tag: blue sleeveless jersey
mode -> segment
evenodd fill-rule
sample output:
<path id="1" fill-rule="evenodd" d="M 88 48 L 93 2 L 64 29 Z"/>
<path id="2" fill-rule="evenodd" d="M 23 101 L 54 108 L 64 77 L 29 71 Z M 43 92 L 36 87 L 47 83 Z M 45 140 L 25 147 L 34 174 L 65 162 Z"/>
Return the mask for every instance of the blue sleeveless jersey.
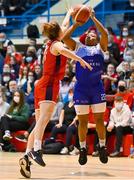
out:
<path id="1" fill-rule="evenodd" d="M 104 57 L 102 52 L 99 46 L 100 45 L 94 46 L 86 46 L 80 45 L 77 49 L 75 54 L 79 56 L 92 66 L 93 70 L 91 71 L 88 69 L 86 68 L 85 70 L 77 61 L 76 66 L 76 78 L 80 84 L 81 83 L 83 85 L 85 84 L 86 86 L 96 85 L 101 81 L 101 74 L 103 73 L 103 69 Z"/>
<path id="2" fill-rule="evenodd" d="M 76 77 L 77 81 L 75 85 L 74 94 L 74 101 L 75 105 L 83 105 L 87 104 L 89 105 L 96 104 L 100 103 L 105 102 L 105 94 L 103 84 L 101 79 L 101 75 L 103 72 L 103 67 L 104 57 L 99 45 L 95 46 L 89 46 L 91 47 L 81 45 L 77 48 L 76 52 L 76 56 L 77 55 L 83 59 L 93 67 L 92 71 L 86 68 L 85 70 L 78 61 L 76 64 Z"/>

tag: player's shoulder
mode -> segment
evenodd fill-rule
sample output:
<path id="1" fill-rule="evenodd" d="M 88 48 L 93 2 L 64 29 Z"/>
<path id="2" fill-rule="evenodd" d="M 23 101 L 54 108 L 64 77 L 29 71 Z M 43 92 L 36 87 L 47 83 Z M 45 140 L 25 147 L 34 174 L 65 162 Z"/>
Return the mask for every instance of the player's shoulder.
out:
<path id="1" fill-rule="evenodd" d="M 78 49 L 86 47 L 86 46 L 81 43 L 82 42 L 76 41 L 76 44 L 75 51 L 79 50 Z"/>
<path id="2" fill-rule="evenodd" d="M 96 46 L 97 50 L 100 51 L 104 56 L 105 53 L 101 47 L 100 43 L 99 42 Z"/>

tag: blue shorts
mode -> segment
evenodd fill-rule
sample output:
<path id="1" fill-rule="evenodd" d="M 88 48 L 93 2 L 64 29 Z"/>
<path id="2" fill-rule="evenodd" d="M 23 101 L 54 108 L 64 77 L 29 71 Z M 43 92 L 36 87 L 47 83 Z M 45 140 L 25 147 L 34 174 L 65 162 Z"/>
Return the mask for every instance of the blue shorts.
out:
<path id="1" fill-rule="evenodd" d="M 74 104 L 77 105 L 91 105 L 98 104 L 106 102 L 104 88 L 102 82 L 98 83 L 99 84 L 93 85 L 93 86 L 89 83 L 88 87 L 87 85 L 83 85 L 78 82 L 77 82 L 75 86 L 74 93 Z"/>

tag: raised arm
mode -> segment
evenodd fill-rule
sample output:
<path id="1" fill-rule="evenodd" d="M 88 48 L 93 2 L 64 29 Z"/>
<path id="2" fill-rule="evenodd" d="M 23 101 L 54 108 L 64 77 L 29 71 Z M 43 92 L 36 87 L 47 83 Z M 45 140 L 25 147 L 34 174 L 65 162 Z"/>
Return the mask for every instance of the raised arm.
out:
<path id="1" fill-rule="evenodd" d="M 93 12 L 92 10 L 91 18 L 99 32 L 101 33 L 100 44 L 101 48 L 103 51 L 107 51 L 108 41 L 108 35 L 107 31 L 101 23 L 95 16 L 94 10 Z"/>
<path id="2" fill-rule="evenodd" d="M 74 24 L 66 30 L 66 31 L 63 36 L 63 40 L 62 38 L 63 41 L 67 46 L 68 47 L 70 48 L 68 49 L 75 50 L 76 46 L 76 41 L 71 38 L 71 36 L 72 34 L 79 25 L 80 24 L 76 23 Z"/>
<path id="3" fill-rule="evenodd" d="M 70 18 L 73 11 L 73 10 L 74 9 L 70 8 L 67 13 L 62 23 L 61 28 L 64 34 L 69 27 L 70 25 Z"/>

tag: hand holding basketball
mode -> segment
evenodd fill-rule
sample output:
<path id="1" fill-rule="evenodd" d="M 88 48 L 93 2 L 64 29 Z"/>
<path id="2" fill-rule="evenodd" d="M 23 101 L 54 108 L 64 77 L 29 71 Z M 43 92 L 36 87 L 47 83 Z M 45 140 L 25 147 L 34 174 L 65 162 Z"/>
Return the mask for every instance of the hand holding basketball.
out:
<path id="1" fill-rule="evenodd" d="M 65 8 L 67 9 L 67 13 L 71 15 L 72 16 L 74 12 L 73 8 L 71 7 L 69 8 Z"/>
<path id="2" fill-rule="evenodd" d="M 91 18 L 92 20 L 95 16 L 95 12 L 92 8 L 91 13 Z"/>
<path id="3" fill-rule="evenodd" d="M 90 7 L 88 7 L 84 5 L 78 5 L 73 7 L 72 17 L 75 22 L 84 24 L 85 23 L 89 20 L 91 14 L 92 8 Z"/>

